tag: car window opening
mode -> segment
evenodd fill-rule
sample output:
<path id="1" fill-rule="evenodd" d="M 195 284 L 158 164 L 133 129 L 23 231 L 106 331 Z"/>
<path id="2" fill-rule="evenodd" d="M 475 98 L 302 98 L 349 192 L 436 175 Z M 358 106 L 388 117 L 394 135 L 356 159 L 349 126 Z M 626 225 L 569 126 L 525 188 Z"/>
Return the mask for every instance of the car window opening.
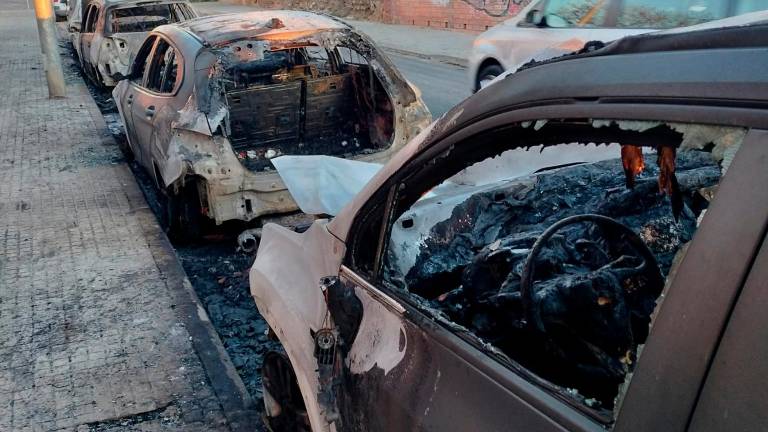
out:
<path id="1" fill-rule="evenodd" d="M 158 26 L 185 20 L 185 13 L 186 5 L 164 4 L 157 4 L 115 9 L 111 11 L 109 21 L 111 33 L 149 32 Z M 186 15 L 193 15 L 187 11 Z"/>
<path id="2" fill-rule="evenodd" d="M 165 40 L 160 39 L 155 50 L 151 64 L 147 80 L 146 87 L 157 92 L 167 94 L 172 93 L 176 84 L 178 72 L 178 61 L 172 48 Z"/>
<path id="3" fill-rule="evenodd" d="M 311 45 L 275 50 L 263 50 L 264 42 L 244 40 L 236 42 L 224 47 L 232 60 L 222 77 L 229 114 L 228 137 L 241 163 L 253 172 L 272 169 L 270 158 L 282 155 L 311 155 L 322 154 L 348 158 L 354 156 L 375 153 L 390 147 L 394 133 L 394 109 L 389 96 L 365 56 L 350 48 L 340 46 L 332 49 Z"/>
<path id="4" fill-rule="evenodd" d="M 745 129 L 662 123 L 597 121 L 583 125 L 601 135 L 571 135 L 578 144 L 536 145 L 551 139 L 563 139 L 562 124 L 555 124 L 519 125 L 481 140 L 493 140 L 494 153 L 478 155 L 481 144 L 470 146 L 476 155 L 450 155 L 456 161 L 439 171 L 450 179 L 418 172 L 405 179 L 395 206 L 394 221 L 381 274 L 384 283 L 433 317 L 446 319 L 465 328 L 484 345 L 488 343 L 530 374 L 529 378 L 604 421 L 608 422 L 648 335 L 652 317 L 668 278 L 682 259 L 725 171 L 745 134 Z M 522 134 L 532 147 L 509 149 Z"/>

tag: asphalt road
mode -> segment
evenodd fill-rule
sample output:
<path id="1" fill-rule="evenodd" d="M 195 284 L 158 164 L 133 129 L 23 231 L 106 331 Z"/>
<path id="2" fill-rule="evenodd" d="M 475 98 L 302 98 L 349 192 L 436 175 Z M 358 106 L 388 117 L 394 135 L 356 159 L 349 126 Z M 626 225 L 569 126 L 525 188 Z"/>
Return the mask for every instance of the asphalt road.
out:
<path id="1" fill-rule="evenodd" d="M 471 94 L 469 82 L 465 68 L 418 57 L 387 52 L 396 66 L 407 79 L 421 90 L 423 99 L 435 118 L 441 115 Z"/>
<path id="2" fill-rule="evenodd" d="M 33 0 L 0 0 L 0 10 L 24 10 L 33 8 Z"/>

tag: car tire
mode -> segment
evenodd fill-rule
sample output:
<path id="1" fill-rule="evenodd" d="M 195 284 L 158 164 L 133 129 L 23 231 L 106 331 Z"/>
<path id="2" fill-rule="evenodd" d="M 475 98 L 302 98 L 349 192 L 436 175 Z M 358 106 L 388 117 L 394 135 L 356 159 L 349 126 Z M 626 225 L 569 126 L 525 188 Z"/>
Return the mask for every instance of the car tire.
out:
<path id="1" fill-rule="evenodd" d="M 485 66 L 480 70 L 477 76 L 476 80 L 475 91 L 478 91 L 488 85 L 488 83 L 500 75 L 504 73 L 502 66 L 497 63 L 493 63 Z"/>
<path id="2" fill-rule="evenodd" d="M 294 370 L 286 354 L 276 351 L 270 351 L 264 357 L 262 368 L 262 382 L 265 406 L 264 420 L 267 427 L 271 432 L 311 432 L 311 426 Z"/>
<path id="3" fill-rule="evenodd" d="M 202 237 L 202 229 L 203 219 L 198 191 L 194 182 L 189 182 L 176 191 L 167 190 L 159 194 L 159 198 L 161 206 L 161 225 L 171 241 L 175 244 L 185 244 L 194 243 Z"/>
<path id="4" fill-rule="evenodd" d="M 134 162 L 135 158 L 134 154 L 127 139 L 127 137 L 123 136 L 122 139 L 118 139 L 118 148 L 122 153 L 127 163 Z"/>

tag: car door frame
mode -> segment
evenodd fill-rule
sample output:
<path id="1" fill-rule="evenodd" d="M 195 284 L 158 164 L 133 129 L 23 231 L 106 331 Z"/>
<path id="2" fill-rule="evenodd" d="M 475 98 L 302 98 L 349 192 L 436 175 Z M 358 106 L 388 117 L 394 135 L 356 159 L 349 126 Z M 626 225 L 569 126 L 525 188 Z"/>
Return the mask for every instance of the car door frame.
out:
<path id="1" fill-rule="evenodd" d="M 97 2 L 89 2 L 86 7 L 79 37 L 79 43 L 80 59 L 82 68 L 94 82 L 98 82 L 98 76 L 94 73 L 95 67 L 91 53 L 91 49 L 93 44 L 96 31 L 96 26 L 101 7 Z M 93 28 L 90 28 L 89 23 L 93 18 Z M 91 19 L 92 14 L 96 15 Z"/>
<path id="2" fill-rule="evenodd" d="M 148 37 L 157 36 L 147 60 L 147 64 L 140 85 L 131 82 L 127 91 L 127 98 L 133 92 L 131 116 L 134 132 L 138 145 L 141 149 L 141 162 L 146 168 L 157 184 L 162 190 L 165 186 L 158 171 L 161 167 L 157 166 L 158 160 L 166 157 L 167 145 L 156 145 L 157 135 L 156 129 L 160 112 L 163 108 L 168 106 L 168 100 L 172 103 L 183 87 L 186 73 L 185 69 L 187 65 L 183 54 L 176 43 L 169 37 L 160 33 L 152 33 Z M 169 93 L 160 93 L 147 87 L 157 49 L 161 40 L 165 41 L 174 52 L 174 56 L 178 57 L 177 78 L 173 91 Z M 148 142 L 143 143 L 137 127 L 137 111 L 141 116 L 141 111 L 148 113 L 150 109 L 153 113 L 151 120 L 144 126 L 149 128 L 148 135 Z M 170 122 L 166 125 L 170 128 Z"/>
<path id="3" fill-rule="evenodd" d="M 751 127 L 753 121 L 766 113 L 760 110 L 740 110 L 736 107 L 699 106 L 694 111 L 682 101 L 678 104 L 661 104 L 652 102 L 647 104 L 619 103 L 601 106 L 577 101 L 569 105 L 535 106 L 506 112 L 479 119 L 470 125 L 444 136 L 439 142 L 420 150 L 380 187 L 362 207 L 354 218 L 347 236 L 347 250 L 352 255 L 356 248 L 354 243 L 360 229 L 355 225 L 375 206 L 380 206 L 383 200 L 386 211 L 381 215 L 384 224 L 376 248 L 378 257 L 383 253 L 392 223 L 392 199 L 400 181 L 411 170 L 421 169 L 438 155 L 464 139 L 488 129 L 517 122 L 564 118 L 621 118 L 637 120 L 659 120 Z M 539 387 L 533 390 L 522 385 L 518 375 L 506 366 L 501 374 L 498 369 L 501 364 L 477 347 L 469 343 L 444 325 L 427 325 L 422 328 L 445 343 L 460 351 L 460 355 L 475 368 L 485 374 L 496 376 L 501 383 L 536 410 L 549 414 L 551 419 L 573 430 L 598 430 L 603 427 L 596 422 L 583 423 L 586 418 L 572 405 L 557 399 Z M 638 364 L 649 364 L 636 370 L 629 390 L 617 417 L 615 430 L 634 430 L 631 421 L 648 413 L 650 408 L 661 409 L 661 402 L 651 403 L 638 395 L 642 393 L 632 388 L 659 390 L 659 385 L 649 385 L 662 369 L 676 362 L 683 365 L 692 355 L 677 349 L 672 357 L 648 357 L 648 346 L 663 345 L 651 338 L 662 340 L 658 335 L 664 335 L 664 340 L 674 337 L 676 329 L 655 324 Z M 376 278 L 357 270 L 349 255 L 343 260 L 346 268 L 342 273 L 349 272 L 364 282 L 357 285 L 385 304 L 399 305 L 415 316 L 425 316 L 434 322 L 434 317 L 426 316 L 420 307 L 405 296 L 379 283 Z M 706 249 L 704 238 L 717 233 L 715 221 L 723 219 L 709 211 L 680 268 L 694 262 L 693 250 Z M 686 387 L 663 399 L 664 403 L 676 405 L 682 409 L 694 403 L 699 388 Z M 742 210 L 745 204 L 735 194 L 728 199 L 716 198 L 712 205 Z M 657 320 L 673 318 L 679 309 L 667 299 L 658 311 Z M 718 339 L 712 334 L 701 334 L 699 352 L 712 350 Z M 673 281 L 673 286 L 683 286 L 699 281 L 687 272 L 678 272 Z M 692 382 L 700 382 L 705 371 L 696 368 L 687 374 Z M 734 179 L 748 177 L 748 173 L 730 175 L 723 179 L 724 184 L 736 183 Z M 737 172 L 742 163 L 737 156 L 731 168 Z M 747 263 L 730 261 L 734 266 L 743 269 Z M 657 367 L 650 366 L 651 361 L 646 358 L 653 358 Z M 724 237 L 733 232 L 719 232 Z M 444 117 L 451 118 L 451 111 Z M 728 289 L 735 290 L 733 283 Z M 723 116 L 725 110 L 731 115 Z M 658 426 L 663 422 L 653 421 Z"/>
<path id="4" fill-rule="evenodd" d="M 129 76 L 118 84 L 113 93 L 119 103 L 118 108 L 122 116 L 127 140 L 134 158 L 141 163 L 143 150 L 135 134 L 135 129 L 133 123 L 133 101 L 136 87 L 143 86 L 147 71 L 147 67 L 146 63 L 151 60 L 157 40 L 157 36 L 152 32 L 142 43 L 129 71 Z M 136 76 L 136 63 L 139 57 L 138 55 L 147 43 L 150 38 L 154 38 L 148 54 L 144 59 L 145 65 L 140 77 Z M 119 93 L 122 87 L 122 94 Z"/>
<path id="5" fill-rule="evenodd" d="M 658 309 L 648 339 L 626 392 L 616 425 L 619 430 L 638 431 L 656 430 L 677 431 L 687 430 L 732 311 L 762 244 L 768 219 L 768 196 L 765 192 L 768 176 L 765 163 L 768 158 L 768 133 L 756 127 L 748 132 L 740 148 L 718 187 L 718 192 L 708 208 L 699 228 L 665 293 L 665 299 Z"/>
<path id="6" fill-rule="evenodd" d="M 766 284 L 768 280 L 768 236 L 764 236 L 762 243 L 735 303 L 729 314 L 727 326 L 723 329 L 721 341 L 718 347 L 690 420 L 690 429 L 698 431 L 747 430 L 765 430 L 768 426 L 768 390 L 763 383 L 768 370 L 768 362 L 764 362 L 768 355 L 768 329 L 763 314 L 768 306 L 768 292 Z M 763 232 L 767 231 L 768 221 L 766 221 Z M 766 205 L 765 196 L 762 205 Z"/>

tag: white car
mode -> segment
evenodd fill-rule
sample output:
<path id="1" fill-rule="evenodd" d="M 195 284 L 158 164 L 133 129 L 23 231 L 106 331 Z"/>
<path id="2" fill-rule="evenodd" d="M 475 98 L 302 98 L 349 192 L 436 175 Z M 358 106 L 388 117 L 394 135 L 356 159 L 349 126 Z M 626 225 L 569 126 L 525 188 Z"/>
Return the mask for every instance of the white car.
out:
<path id="1" fill-rule="evenodd" d="M 476 38 L 469 60 L 469 75 L 473 92 L 483 88 L 506 70 L 515 69 L 533 59 L 537 60 L 580 49 L 587 41 L 598 41 L 607 42 L 626 36 L 660 29 L 687 26 L 768 8 L 768 0 L 759 0 L 534 0 L 516 16 L 486 31 Z"/>
<path id="2" fill-rule="evenodd" d="M 66 17 L 69 9 L 68 0 L 52 0 L 54 12 L 57 18 L 62 17 Z"/>
<path id="3" fill-rule="evenodd" d="M 82 20 L 82 0 L 68 0 L 70 4 L 69 5 L 67 15 L 67 29 L 71 34 L 69 39 L 73 39 L 74 33 L 79 33 L 81 28 Z"/>

